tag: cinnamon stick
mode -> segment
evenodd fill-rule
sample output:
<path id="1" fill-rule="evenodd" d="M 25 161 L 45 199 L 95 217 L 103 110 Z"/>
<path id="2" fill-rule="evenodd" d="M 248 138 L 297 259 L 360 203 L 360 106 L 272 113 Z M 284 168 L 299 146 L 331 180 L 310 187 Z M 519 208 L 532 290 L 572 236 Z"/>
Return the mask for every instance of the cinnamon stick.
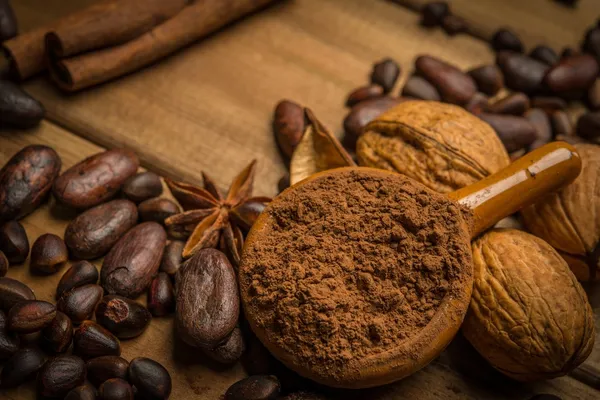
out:
<path id="1" fill-rule="evenodd" d="M 50 68 L 51 76 L 58 86 L 67 91 L 75 91 L 111 80 L 139 69 L 165 57 L 221 28 L 227 24 L 275 1 L 271 0 L 198 0 L 185 8 L 177 15 L 161 24 L 145 34 L 124 44 L 62 60 L 50 60 Z"/>
<path id="2" fill-rule="evenodd" d="M 66 16 L 59 20 L 16 37 L 4 43 L 3 48 L 9 59 L 11 74 L 22 80 L 29 78 L 45 69 L 45 36 L 52 31 L 49 40 L 53 56 L 64 56 L 76 54 L 80 52 L 121 44 L 146 32 L 177 13 L 188 4 L 190 0 L 104 0 Z"/>

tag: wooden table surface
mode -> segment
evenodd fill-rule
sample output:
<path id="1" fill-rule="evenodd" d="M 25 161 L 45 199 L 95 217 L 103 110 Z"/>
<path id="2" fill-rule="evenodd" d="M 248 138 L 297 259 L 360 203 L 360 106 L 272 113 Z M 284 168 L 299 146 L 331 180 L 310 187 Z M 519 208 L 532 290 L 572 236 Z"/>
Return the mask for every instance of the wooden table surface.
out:
<path id="1" fill-rule="evenodd" d="M 418 26 L 418 15 L 386 0 L 287 0 L 279 3 L 206 39 L 143 71 L 93 89 L 72 95 L 61 94 L 43 76 L 27 82 L 25 88 L 42 101 L 48 110 L 47 119 L 38 128 L 24 132 L 0 129 L 0 166 L 25 145 L 39 143 L 53 146 L 61 156 L 65 168 L 104 148 L 129 147 L 140 155 L 144 167 L 172 177 L 199 183 L 202 169 L 209 172 L 223 189 L 234 175 L 253 158 L 259 159 L 255 195 L 275 195 L 277 181 L 286 170 L 273 141 L 270 120 L 274 104 L 282 98 L 290 98 L 312 108 L 323 122 L 341 136 L 345 96 L 352 89 L 366 82 L 372 62 L 384 57 L 392 57 L 402 65 L 404 79 L 411 70 L 414 57 L 428 52 L 464 68 L 492 62 L 495 56 L 485 43 L 466 36 L 449 38 L 441 30 L 426 30 Z M 555 393 L 566 399 L 598 399 L 600 392 L 570 376 L 549 381 L 523 385 L 504 379 L 478 363 L 472 349 L 459 337 L 440 358 L 415 375 L 388 387 L 341 396 L 369 399 L 526 399 L 536 393 Z M 559 50 L 565 46 L 577 46 L 584 31 L 600 15 L 600 3 L 596 0 L 581 0 L 579 8 L 572 10 L 549 0 L 456 0 L 450 2 L 456 14 L 469 18 L 492 31 L 501 26 L 508 26 L 519 32 L 528 48 L 542 42 Z M 172 318 L 157 318 L 140 338 L 123 342 L 124 357 L 147 356 L 157 359 L 171 371 L 174 380 L 172 399 L 217 399 L 231 383 L 245 375 L 241 365 L 218 369 L 200 353 L 182 346 L 172 336 Z M 38 26 L 93 2 L 89 0 L 12 0 L 22 31 Z M 71 215 L 58 211 L 51 202 L 23 220 L 31 243 L 41 234 L 51 232 L 61 235 Z M 34 288 L 38 298 L 51 300 L 61 273 L 45 278 L 31 276 L 27 264 L 10 269 L 8 276 L 23 280 Z M 0 393 L 3 399 L 34 399 L 33 385 L 25 387 Z M 599 342 L 585 366 L 600 369 L 600 346 Z M 593 298 L 596 314 L 600 313 L 600 299 Z"/>

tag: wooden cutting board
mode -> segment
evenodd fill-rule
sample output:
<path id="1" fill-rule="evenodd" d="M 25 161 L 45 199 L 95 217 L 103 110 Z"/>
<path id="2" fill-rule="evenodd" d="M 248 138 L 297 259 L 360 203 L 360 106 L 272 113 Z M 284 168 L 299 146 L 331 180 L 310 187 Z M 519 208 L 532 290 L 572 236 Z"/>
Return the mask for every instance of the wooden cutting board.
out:
<path id="1" fill-rule="evenodd" d="M 154 66 L 114 82 L 73 95 L 60 94 L 43 76 L 28 82 L 26 88 L 43 102 L 48 110 L 48 119 L 39 128 L 26 132 L 0 130 L 0 166 L 25 145 L 39 143 L 55 147 L 67 168 L 84 157 L 107 148 L 126 146 L 138 152 L 145 167 L 165 175 L 194 182 L 200 181 L 202 169 L 206 171 L 225 189 L 233 176 L 253 158 L 259 159 L 255 195 L 275 195 L 277 181 L 286 170 L 272 139 L 270 120 L 274 104 L 282 98 L 290 98 L 309 106 L 337 134 L 341 136 L 345 97 L 350 90 L 366 82 L 372 62 L 389 55 L 402 65 L 404 79 L 411 70 L 414 58 L 419 54 L 431 53 L 464 68 L 492 62 L 494 55 L 485 44 L 470 37 L 449 38 L 440 31 L 428 31 L 419 27 L 417 14 L 384 0 L 287 0 L 232 26 Z M 368 391 L 338 393 L 338 397 L 367 399 L 526 399 L 536 393 L 555 393 L 566 399 L 596 399 L 600 393 L 570 376 L 535 384 L 521 385 L 505 379 L 480 364 L 476 353 L 459 337 L 441 357 L 419 373 L 393 385 Z M 174 340 L 172 318 L 157 318 L 140 338 L 123 342 L 124 357 L 148 356 L 157 360 L 170 369 L 173 379 L 173 399 L 218 399 L 232 383 L 245 375 L 242 366 L 218 367 L 200 353 Z M 584 30 L 598 14 L 594 0 L 581 0 L 581 9 L 571 12 L 549 0 L 512 1 L 480 0 L 476 2 L 456 0 L 451 2 L 457 13 L 489 19 L 491 25 L 519 25 L 526 43 L 533 44 L 540 38 L 557 48 L 567 44 L 576 45 Z M 23 31 L 93 2 L 89 0 L 12 0 Z M 71 215 L 58 211 L 51 202 L 23 220 L 31 243 L 44 232 L 62 234 Z M 11 268 L 8 275 L 28 283 L 40 299 L 52 300 L 61 273 L 48 277 L 33 277 L 27 265 Z M 35 399 L 33 384 L 15 390 L 0 392 L 0 399 Z M 600 344 L 585 365 L 600 368 Z"/>

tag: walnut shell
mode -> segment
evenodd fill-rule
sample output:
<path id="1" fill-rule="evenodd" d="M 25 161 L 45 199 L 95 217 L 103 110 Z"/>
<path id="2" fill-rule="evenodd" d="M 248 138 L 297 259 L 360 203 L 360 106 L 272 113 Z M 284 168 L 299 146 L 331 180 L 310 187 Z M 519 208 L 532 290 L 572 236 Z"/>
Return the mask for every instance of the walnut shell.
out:
<path id="1" fill-rule="evenodd" d="M 524 223 L 530 232 L 543 239 L 556 248 L 567 262 L 579 280 L 586 281 L 595 275 L 594 279 L 600 279 L 600 267 L 599 263 L 600 249 L 598 245 L 600 241 L 600 173 L 600 146 L 589 144 L 576 144 L 575 147 L 578 151 L 582 160 L 582 172 L 575 181 L 560 192 L 548 195 L 544 200 L 523 210 L 522 215 Z"/>
<path id="2" fill-rule="evenodd" d="M 474 269 L 474 287 L 470 306 L 462 328 L 465 336 L 483 357 L 502 373 L 520 381 L 528 381 L 552 378 L 566 374 L 584 361 L 589 355 L 594 345 L 595 331 L 594 315 L 585 293 L 566 263 L 548 243 L 528 233 L 511 229 L 494 229 L 483 235 L 472 244 Z"/>
<path id="3" fill-rule="evenodd" d="M 492 128 L 486 123 L 458 106 L 431 101 L 406 101 L 392 108 L 367 125 L 357 144 L 357 156 L 360 165 L 390 170 L 404 174 L 441 193 L 447 193 L 476 182 L 505 167 L 511 163 L 503 145 Z"/>

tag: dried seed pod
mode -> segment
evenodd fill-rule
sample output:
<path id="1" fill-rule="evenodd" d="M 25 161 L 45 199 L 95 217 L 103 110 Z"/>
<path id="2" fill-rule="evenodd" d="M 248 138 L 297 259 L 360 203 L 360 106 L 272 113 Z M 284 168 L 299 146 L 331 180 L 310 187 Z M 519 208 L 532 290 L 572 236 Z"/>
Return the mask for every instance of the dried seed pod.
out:
<path id="1" fill-rule="evenodd" d="M 348 107 L 352 107 L 357 104 L 363 101 L 382 96 L 384 94 L 382 86 L 375 84 L 370 84 L 365 86 L 360 87 L 354 90 L 349 94 L 345 104 Z"/>
<path id="2" fill-rule="evenodd" d="M 167 315 L 173 312 L 175 308 L 175 300 L 173 288 L 170 278 L 165 272 L 160 272 L 153 280 L 149 288 L 147 302 L 149 310 L 153 316 L 158 317 Z"/>
<path id="3" fill-rule="evenodd" d="M 90 382 L 96 386 L 98 386 L 109 379 L 118 378 L 127 380 L 129 363 L 124 358 L 117 356 L 104 356 L 100 357 L 94 358 L 86 362 L 87 373 L 87 377 Z"/>
<path id="4" fill-rule="evenodd" d="M 502 71 L 495 65 L 485 65 L 469 70 L 468 73 L 475 81 L 479 91 L 488 95 L 493 96 L 503 88 L 504 82 Z"/>
<path id="5" fill-rule="evenodd" d="M 150 323 L 152 316 L 148 310 L 142 305 L 134 301 L 127 298 L 115 295 L 110 295 L 104 297 L 96 309 L 96 320 L 103 326 L 119 338 L 126 339 L 136 337 L 143 333 Z"/>
<path id="6" fill-rule="evenodd" d="M 40 371 L 37 381 L 38 392 L 41 396 L 52 397 L 64 397 L 71 390 L 84 383 L 86 375 L 86 370 L 84 361 L 78 357 L 70 355 L 60 355 L 48 361 Z"/>
<path id="7" fill-rule="evenodd" d="M 526 94 L 517 92 L 518 93 L 513 93 L 503 98 L 492 104 L 488 107 L 487 111 L 491 113 L 502 114 L 506 114 L 520 116 L 524 114 L 530 107 L 530 101 Z"/>
<path id="8" fill-rule="evenodd" d="M 142 398 L 150 400 L 157 400 L 168 399 L 171 391 L 172 385 L 170 374 L 161 364 L 148 358 L 139 357 L 131 360 L 128 372 L 130 383 L 136 388 L 138 393 Z"/>
<path id="9" fill-rule="evenodd" d="M 0 277 L 0 308 L 7 313 L 14 305 L 27 300 L 35 300 L 35 296 L 32 290 L 28 286 L 21 282 L 11 278 L 5 277 Z"/>
<path id="10" fill-rule="evenodd" d="M 44 353 L 36 347 L 26 347 L 19 350 L 10 358 L 6 361 L 0 375 L 0 385 L 3 389 L 16 387 L 34 378 L 36 374 L 42 367 L 46 361 Z"/>
<path id="11" fill-rule="evenodd" d="M 44 301 L 36 300 L 27 300 L 14 305 L 10 310 L 7 317 L 7 326 L 10 331 L 21 333 L 31 333 L 39 331 L 52 323 L 56 315 L 56 307 L 52 304 Z"/>
<path id="12" fill-rule="evenodd" d="M 176 240 L 172 240 L 165 248 L 162 259 L 160 267 L 160 271 L 164 272 L 171 276 L 175 275 L 183 261 L 182 253 L 185 246 L 185 242 Z"/>
<path id="13" fill-rule="evenodd" d="M 81 323 L 92 316 L 103 295 L 103 291 L 102 287 L 96 284 L 88 284 L 82 286 L 76 287 L 67 292 L 62 295 L 57 304 L 58 309 L 72 319 L 73 323 L 77 324 Z"/>
<path id="14" fill-rule="evenodd" d="M 523 53 L 523 45 L 519 37 L 513 32 L 505 28 L 501 28 L 494 34 L 491 40 L 491 44 L 494 50 L 499 51 L 506 50 L 513 51 L 519 53 Z"/>
<path id="15" fill-rule="evenodd" d="M 416 75 L 412 75 L 414 76 L 409 77 L 404 86 L 401 93 L 402 96 L 411 97 L 418 99 L 434 101 L 441 101 L 441 97 L 439 93 L 435 87 L 424 78 Z"/>
<path id="16" fill-rule="evenodd" d="M 121 352 L 120 342 L 113 334 L 95 322 L 87 320 L 83 322 L 75 332 L 73 340 L 73 349 L 74 353 L 85 359 L 93 358 L 110 355 L 120 356 Z"/>
<path id="17" fill-rule="evenodd" d="M 65 293 L 75 288 L 89 284 L 95 284 L 98 282 L 99 274 L 97 269 L 94 265 L 87 261 L 80 261 L 73 264 L 63 275 L 57 287 L 56 299 L 59 299 Z"/>
<path id="18" fill-rule="evenodd" d="M 0 225 L 0 249 L 6 256 L 10 264 L 19 264 L 24 262 L 29 254 L 29 241 L 25 230 L 19 222 L 13 220 Z"/>
<path id="19" fill-rule="evenodd" d="M 266 400 L 274 400 L 278 398 L 280 392 L 281 386 L 277 377 L 270 375 L 254 375 L 241 380 L 231 385 L 225 394 L 224 400 L 245 400 L 249 399 Z"/>
<path id="20" fill-rule="evenodd" d="M 130 384 L 126 381 L 122 379 L 118 378 L 114 378 L 106 381 L 100 385 L 99 390 L 99 400 L 134 400 L 134 393 L 133 389 Z"/>
<path id="21" fill-rule="evenodd" d="M 426 79 L 436 87 L 445 102 L 461 105 L 466 104 L 477 91 L 477 87 L 473 78 L 454 66 L 434 57 L 425 55 L 417 58 L 415 62 L 415 66 L 417 73 Z"/>
<path id="22" fill-rule="evenodd" d="M 272 126 L 276 142 L 284 156 L 288 159 L 291 157 L 295 148 L 301 139 L 305 128 L 304 116 L 304 112 L 302 107 L 296 103 L 288 100 L 283 100 L 279 102 L 275 108 Z"/>
<path id="23" fill-rule="evenodd" d="M 138 206 L 138 211 L 141 221 L 152 221 L 163 224 L 165 219 L 181 212 L 180 208 L 177 204 L 170 200 L 165 198 L 152 198 L 142 202 Z"/>
<path id="24" fill-rule="evenodd" d="M 69 256 L 67 248 L 63 240 L 55 234 L 44 234 L 37 239 L 32 246 L 30 266 L 33 271 L 43 274 L 54 274 L 67 261 Z"/>
<path id="25" fill-rule="evenodd" d="M 19 128 L 31 128 L 39 124 L 45 115 L 46 111 L 42 103 L 41 103 L 26 92 L 19 86 L 12 82 L 4 80 L 0 80 L 0 122 L 4 126 L 11 126 Z"/>
<path id="26" fill-rule="evenodd" d="M 393 88 L 400 74 L 400 68 L 398 64 L 393 60 L 389 58 L 386 58 L 374 64 L 370 77 L 371 83 L 381 86 L 383 89 L 384 93 L 389 93 Z"/>
<path id="27" fill-rule="evenodd" d="M 138 203 L 147 199 L 157 197 L 161 195 L 163 191 L 162 183 L 160 177 L 156 174 L 152 172 L 146 171 L 130 177 L 123 185 L 122 191 L 125 196 L 132 201 Z"/>
<path id="28" fill-rule="evenodd" d="M 71 320 L 63 312 L 58 311 L 55 318 L 51 323 L 51 324 L 44 328 L 41 333 L 41 339 L 43 347 L 48 351 L 55 353 L 62 353 L 67 351 L 71 344 L 73 335 L 73 325 Z"/>

